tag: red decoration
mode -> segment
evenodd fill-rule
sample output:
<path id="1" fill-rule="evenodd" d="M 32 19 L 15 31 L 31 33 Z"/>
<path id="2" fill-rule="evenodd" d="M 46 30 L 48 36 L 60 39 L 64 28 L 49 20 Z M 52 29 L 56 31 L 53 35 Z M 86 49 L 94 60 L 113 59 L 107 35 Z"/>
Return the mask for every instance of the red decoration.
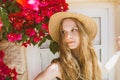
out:
<path id="1" fill-rule="evenodd" d="M 20 34 L 13 33 L 9 33 L 7 36 L 9 42 L 13 42 L 18 41 L 22 39 L 22 35 Z"/>
<path id="2" fill-rule="evenodd" d="M 16 0 L 18 3 L 24 7 L 34 10 L 38 11 L 39 9 L 39 4 L 40 4 L 39 0 Z"/>
<path id="3" fill-rule="evenodd" d="M 3 50 L 0 50 L 0 80 L 17 80 L 17 75 L 18 75 L 16 71 L 16 69 L 10 69 L 4 62 L 4 58 L 5 54 Z"/>
<path id="4" fill-rule="evenodd" d="M 65 0 L 6 0 L 2 1 L 2 0 L 0 2 L 0 15 L 3 21 L 2 22 L 4 23 L 2 28 L 3 32 L 2 35 L 3 33 L 2 39 L 6 39 L 11 42 L 22 42 L 25 47 L 27 47 L 27 45 L 31 44 L 31 43 L 35 45 L 38 44 L 39 46 L 43 43 L 44 43 L 46 39 L 53 40 L 50 37 L 48 27 L 48 23 L 50 18 L 54 13 L 59 12 L 67 11 L 68 9 L 68 5 Z M 1 31 L 1 27 L 0 25 L 0 29 Z M 29 40 L 29 44 L 28 42 Z M 52 44 L 51 42 L 50 44 Z"/>
<path id="5" fill-rule="evenodd" d="M 28 0 L 16 0 L 18 4 L 19 3 L 21 5 L 26 5 Z"/>
<path id="6" fill-rule="evenodd" d="M 3 24 L 0 18 L 0 32 L 2 29 Z"/>

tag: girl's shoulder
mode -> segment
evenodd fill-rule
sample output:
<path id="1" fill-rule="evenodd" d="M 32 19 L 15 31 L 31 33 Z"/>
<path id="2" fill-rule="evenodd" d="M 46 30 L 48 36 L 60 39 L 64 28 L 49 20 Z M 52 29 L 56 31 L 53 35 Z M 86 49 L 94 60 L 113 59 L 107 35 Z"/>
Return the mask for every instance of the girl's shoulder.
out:
<path id="1" fill-rule="evenodd" d="M 57 76 L 55 77 L 60 78 L 61 78 L 61 72 L 60 67 L 61 69 L 60 64 L 59 58 L 56 58 L 51 61 L 51 65 L 50 65 L 49 69 L 53 70 L 54 73 L 54 70 L 56 74 L 57 72 Z"/>
<path id="2" fill-rule="evenodd" d="M 55 60 L 54 58 L 51 62 L 51 63 L 47 68 L 48 71 L 54 71 L 52 70 L 57 71 L 59 70 L 59 59 L 57 57 Z"/>
<path id="3" fill-rule="evenodd" d="M 47 69 L 51 71 L 53 71 L 53 70 L 57 72 L 58 74 L 60 72 L 60 68 L 59 59 L 57 58 L 52 60 L 50 65 L 49 65 Z"/>
<path id="4" fill-rule="evenodd" d="M 60 60 L 59 58 L 56 58 L 52 60 L 51 63 L 54 63 L 59 64 Z"/>
<path id="5" fill-rule="evenodd" d="M 59 77 L 60 79 L 61 75 L 61 74 L 59 66 L 57 59 L 53 59 L 55 60 L 52 60 L 51 64 L 43 71 L 34 79 L 37 80 L 51 80 L 57 77 Z"/>

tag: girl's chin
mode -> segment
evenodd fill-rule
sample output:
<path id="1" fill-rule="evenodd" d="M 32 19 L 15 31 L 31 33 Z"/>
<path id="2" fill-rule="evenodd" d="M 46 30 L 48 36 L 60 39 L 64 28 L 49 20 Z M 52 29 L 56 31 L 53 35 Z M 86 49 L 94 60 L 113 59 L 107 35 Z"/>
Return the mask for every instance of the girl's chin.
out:
<path id="1" fill-rule="evenodd" d="M 77 47 L 72 46 L 68 46 L 70 47 L 68 48 L 73 50 L 77 48 Z"/>

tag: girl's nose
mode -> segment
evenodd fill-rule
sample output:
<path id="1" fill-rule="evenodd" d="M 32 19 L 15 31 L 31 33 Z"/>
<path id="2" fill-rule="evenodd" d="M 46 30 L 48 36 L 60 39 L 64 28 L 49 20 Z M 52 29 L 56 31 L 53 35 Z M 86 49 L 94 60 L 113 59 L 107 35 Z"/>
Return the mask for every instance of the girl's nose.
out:
<path id="1" fill-rule="evenodd" d="M 72 39 L 72 35 L 71 34 L 67 34 L 66 39 Z"/>

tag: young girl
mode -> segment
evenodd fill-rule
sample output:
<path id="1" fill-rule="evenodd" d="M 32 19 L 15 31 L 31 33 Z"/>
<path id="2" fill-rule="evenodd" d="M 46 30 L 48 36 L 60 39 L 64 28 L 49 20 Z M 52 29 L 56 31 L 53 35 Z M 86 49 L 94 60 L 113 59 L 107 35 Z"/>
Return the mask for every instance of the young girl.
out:
<path id="1" fill-rule="evenodd" d="M 58 12 L 51 17 L 49 23 L 49 31 L 51 36 L 53 40 L 57 42 L 59 46 L 59 51 L 60 55 L 58 59 L 54 59 L 50 65 L 34 79 L 37 80 L 51 80 L 55 78 L 56 78 L 59 80 L 102 80 L 101 75 L 101 70 L 100 70 L 96 54 L 94 50 L 92 42 L 97 32 L 97 26 L 95 22 L 89 17 L 81 14 L 77 14 L 68 12 Z"/>

